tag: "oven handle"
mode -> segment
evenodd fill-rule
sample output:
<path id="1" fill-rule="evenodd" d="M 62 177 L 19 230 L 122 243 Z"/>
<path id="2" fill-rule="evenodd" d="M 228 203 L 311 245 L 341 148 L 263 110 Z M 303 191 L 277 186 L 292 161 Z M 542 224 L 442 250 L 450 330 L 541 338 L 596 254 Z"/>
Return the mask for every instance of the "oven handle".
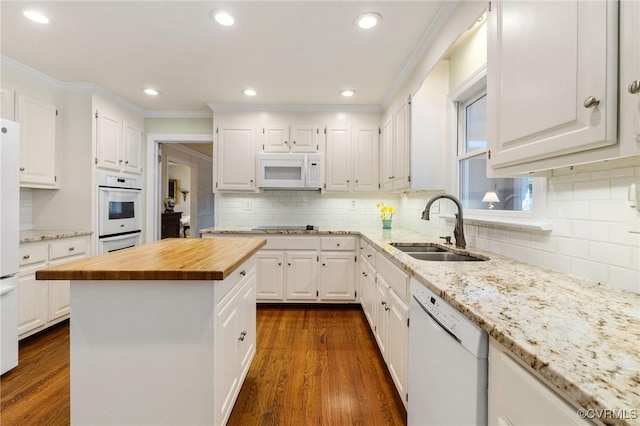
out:
<path id="1" fill-rule="evenodd" d="M 143 188 L 139 188 L 121 187 L 113 186 L 99 185 L 98 187 L 106 191 L 112 190 L 119 191 L 141 191 L 142 189 Z"/>

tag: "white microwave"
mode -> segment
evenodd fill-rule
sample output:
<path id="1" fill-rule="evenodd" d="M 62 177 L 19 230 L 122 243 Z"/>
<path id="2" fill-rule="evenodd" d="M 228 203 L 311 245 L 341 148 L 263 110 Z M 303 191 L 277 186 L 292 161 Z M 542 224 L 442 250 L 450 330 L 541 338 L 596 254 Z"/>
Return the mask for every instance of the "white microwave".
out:
<path id="1" fill-rule="evenodd" d="M 301 189 L 316 190 L 321 188 L 321 178 L 322 154 L 293 154 L 283 153 L 281 154 L 259 154 L 259 187 L 266 189 Z"/>

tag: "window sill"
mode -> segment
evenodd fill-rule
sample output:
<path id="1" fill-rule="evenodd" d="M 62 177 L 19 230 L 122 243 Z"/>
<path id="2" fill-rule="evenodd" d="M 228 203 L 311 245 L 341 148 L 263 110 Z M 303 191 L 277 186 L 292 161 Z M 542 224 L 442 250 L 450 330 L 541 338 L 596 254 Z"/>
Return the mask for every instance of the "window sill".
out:
<path id="1" fill-rule="evenodd" d="M 549 223 L 543 222 L 526 222 L 503 218 L 493 218 L 468 216 L 464 216 L 464 223 L 469 224 L 486 227 L 495 228 L 516 229 L 534 231 L 550 232 L 553 226 Z M 440 217 L 445 219 L 448 222 L 455 222 L 455 216 L 451 215 L 442 215 L 441 213 Z"/>

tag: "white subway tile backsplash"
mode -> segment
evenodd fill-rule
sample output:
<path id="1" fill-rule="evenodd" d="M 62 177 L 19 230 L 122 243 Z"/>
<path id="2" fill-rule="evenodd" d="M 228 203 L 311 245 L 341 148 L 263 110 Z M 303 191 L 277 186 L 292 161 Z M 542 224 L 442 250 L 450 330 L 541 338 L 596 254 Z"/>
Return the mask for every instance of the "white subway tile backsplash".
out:
<path id="1" fill-rule="evenodd" d="M 33 198 L 32 200 L 33 192 L 29 189 L 20 189 L 19 214 L 19 228 L 21 231 L 28 230 L 32 230 L 33 214 L 32 210 L 33 202 Z"/>
<path id="2" fill-rule="evenodd" d="M 599 181 L 578 182 L 573 185 L 574 199 L 590 200 L 603 199 L 610 199 L 611 197 L 610 181 L 606 180 L 597 180 Z"/>
<path id="3" fill-rule="evenodd" d="M 618 244 L 597 242 L 598 241 L 589 241 L 589 257 L 592 261 L 628 268 L 632 268 L 633 264 L 632 257 L 632 247 Z"/>
<path id="4" fill-rule="evenodd" d="M 579 220 L 574 220 L 572 224 L 572 235 L 574 238 L 597 241 L 609 241 L 609 223 L 601 221 Z"/>
<path id="5" fill-rule="evenodd" d="M 557 237 L 557 253 L 577 258 L 589 259 L 589 242 L 586 240 L 582 240 L 563 237 Z"/>
<path id="6" fill-rule="evenodd" d="M 556 253 L 548 252 L 544 252 L 544 261 L 545 267 L 561 272 L 567 273 L 571 273 L 571 262 L 572 258 L 569 256 L 561 255 Z"/>
<path id="7" fill-rule="evenodd" d="M 611 282 L 620 283 L 619 287 L 636 293 L 640 293 L 640 280 L 638 280 L 638 273 L 637 269 L 632 269 L 622 268 L 611 266 L 609 269 L 609 281 Z"/>
<path id="8" fill-rule="evenodd" d="M 606 201 L 600 200 L 590 201 L 589 218 L 595 220 L 618 222 L 622 222 L 627 220 L 629 205 L 626 200 L 610 200 Z"/>
<path id="9" fill-rule="evenodd" d="M 605 264 L 595 262 L 584 259 L 571 258 L 571 266 L 570 273 L 601 283 L 606 283 L 609 278 L 609 266 Z"/>
<path id="10" fill-rule="evenodd" d="M 590 216 L 589 201 L 583 200 L 580 201 L 572 200 L 570 201 L 561 201 L 557 203 L 557 211 L 553 212 L 559 217 L 571 219 L 588 219 Z"/>

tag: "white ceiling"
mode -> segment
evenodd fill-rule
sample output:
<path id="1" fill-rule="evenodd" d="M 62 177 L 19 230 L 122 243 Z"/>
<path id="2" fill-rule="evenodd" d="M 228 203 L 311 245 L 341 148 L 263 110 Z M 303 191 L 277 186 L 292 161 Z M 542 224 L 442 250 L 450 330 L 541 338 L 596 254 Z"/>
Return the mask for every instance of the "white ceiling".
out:
<path id="1" fill-rule="evenodd" d="M 442 3 L 442 0 L 420 1 L 230 1 L 224 2 L 192 1 L 1 1 L 1 54 L 63 82 L 92 82 L 148 111 L 208 111 L 206 103 L 227 104 L 346 105 L 381 105 L 406 67 Z M 353 25 L 356 15 L 372 10 L 382 15 L 383 24 L 367 32 Z M 238 18 L 235 27 L 222 27 L 209 19 L 209 11 L 218 8 L 230 9 Z M 22 13 L 26 8 L 39 10 L 50 18 L 50 25 L 38 25 L 24 18 Z M 344 88 L 353 88 L 358 92 L 353 98 L 344 98 L 337 93 Z M 156 88 L 162 93 L 153 99 L 140 90 L 148 86 Z M 247 87 L 255 88 L 259 95 L 249 99 L 240 92 Z"/>

